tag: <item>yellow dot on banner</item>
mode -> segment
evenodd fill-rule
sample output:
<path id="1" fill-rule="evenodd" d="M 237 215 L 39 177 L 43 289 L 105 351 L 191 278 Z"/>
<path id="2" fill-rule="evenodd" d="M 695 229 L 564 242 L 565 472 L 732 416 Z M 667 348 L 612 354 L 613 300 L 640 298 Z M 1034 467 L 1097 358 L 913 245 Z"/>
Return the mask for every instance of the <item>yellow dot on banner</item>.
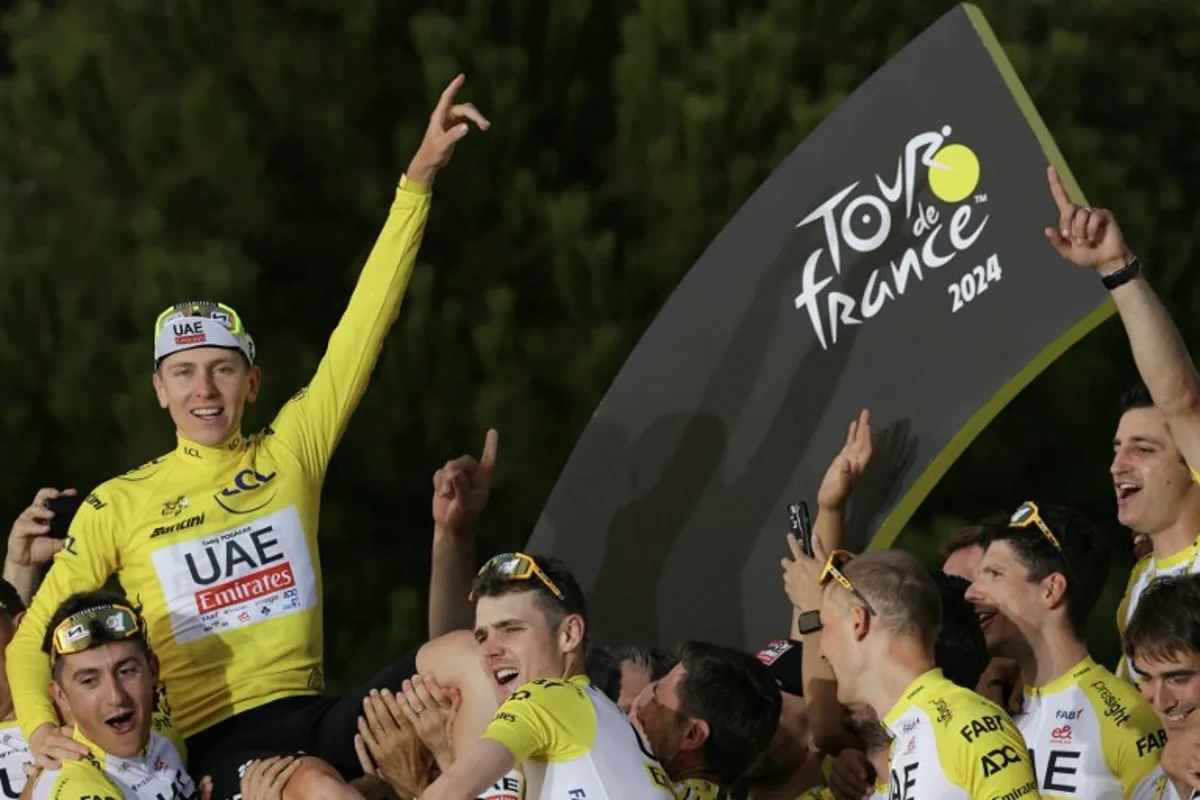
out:
<path id="1" fill-rule="evenodd" d="M 980 165 L 976 154 L 967 146 L 960 144 L 950 144 L 940 149 L 933 157 L 933 163 L 929 169 L 929 182 L 932 193 L 941 200 L 948 203 L 957 203 L 969 197 L 978 186 L 980 174 Z"/>

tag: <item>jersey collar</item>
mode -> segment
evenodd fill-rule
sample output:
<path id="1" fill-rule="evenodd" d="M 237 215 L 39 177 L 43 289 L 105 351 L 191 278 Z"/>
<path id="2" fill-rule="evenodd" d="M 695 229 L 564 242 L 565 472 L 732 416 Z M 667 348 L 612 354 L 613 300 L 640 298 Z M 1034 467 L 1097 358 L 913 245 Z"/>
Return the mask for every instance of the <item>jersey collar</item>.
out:
<path id="1" fill-rule="evenodd" d="M 1055 694 L 1068 688 L 1078 683 L 1081 676 L 1096 666 L 1094 660 L 1089 656 L 1064 673 L 1041 687 L 1024 686 L 1025 696 L 1042 696 Z"/>
<path id="2" fill-rule="evenodd" d="M 102 763 L 110 755 L 99 746 L 93 742 L 84 734 L 77 724 L 72 732 L 72 738 L 88 747 L 90 752 L 93 757 Z M 149 742 L 149 737 L 146 742 L 136 755 L 130 758 L 144 758 L 148 752 Z"/>
<path id="3" fill-rule="evenodd" d="M 244 448 L 246 438 L 238 431 L 223 442 L 213 446 L 201 445 L 177 433 L 177 442 L 176 455 L 185 461 L 191 463 L 199 463 L 216 464 L 237 459 Z"/>
<path id="4" fill-rule="evenodd" d="M 916 678 L 902 694 L 900 698 L 884 718 L 882 723 L 887 727 L 891 727 L 919 696 L 927 691 L 929 686 L 946 681 L 940 669 L 935 667 Z"/>

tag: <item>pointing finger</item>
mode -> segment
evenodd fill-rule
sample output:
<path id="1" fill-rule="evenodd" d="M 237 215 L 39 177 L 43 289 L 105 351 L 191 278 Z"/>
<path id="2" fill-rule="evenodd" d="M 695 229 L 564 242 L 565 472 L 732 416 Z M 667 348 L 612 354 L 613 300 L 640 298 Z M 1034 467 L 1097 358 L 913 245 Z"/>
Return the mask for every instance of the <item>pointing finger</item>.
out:
<path id="1" fill-rule="evenodd" d="M 480 457 L 479 466 L 482 471 L 487 474 L 491 473 L 495 465 L 498 452 L 499 435 L 497 430 L 493 429 L 489 429 L 486 434 L 484 447 Z"/>
<path id="2" fill-rule="evenodd" d="M 457 92 L 465 82 L 465 75 L 460 72 L 451 82 L 442 93 L 434 112 L 434 116 L 438 123 L 439 127 L 445 124 L 448 113 L 453 105 L 455 96 Z"/>
<path id="3" fill-rule="evenodd" d="M 1069 199 L 1063 186 L 1059 175 L 1055 167 L 1051 166 L 1047 170 L 1047 176 L 1050 190 L 1061 216 L 1065 218 L 1073 210 L 1073 205 Z"/>

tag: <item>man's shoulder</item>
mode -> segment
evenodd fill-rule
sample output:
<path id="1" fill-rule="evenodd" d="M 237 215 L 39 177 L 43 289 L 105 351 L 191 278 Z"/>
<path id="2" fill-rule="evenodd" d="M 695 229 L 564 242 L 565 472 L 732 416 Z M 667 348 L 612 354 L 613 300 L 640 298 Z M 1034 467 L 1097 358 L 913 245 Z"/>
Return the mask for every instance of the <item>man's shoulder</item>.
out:
<path id="1" fill-rule="evenodd" d="M 531 705 L 549 708 L 560 708 L 591 703 L 583 684 L 577 681 L 560 679 L 536 679 L 523 685 L 506 700 L 503 706 L 516 705 Z"/>
<path id="2" fill-rule="evenodd" d="M 1101 665 L 1096 665 L 1079 678 L 1078 686 L 1090 703 L 1101 728 L 1113 728 L 1134 733 L 1159 733 L 1163 729 L 1156 713 L 1133 685 L 1117 676 Z"/>
<path id="3" fill-rule="evenodd" d="M 106 775 L 102 766 L 94 757 L 89 756 L 82 759 L 65 762 L 60 769 L 44 772 L 38 777 L 33 794 L 34 800 L 124 800 L 124 794 Z"/>

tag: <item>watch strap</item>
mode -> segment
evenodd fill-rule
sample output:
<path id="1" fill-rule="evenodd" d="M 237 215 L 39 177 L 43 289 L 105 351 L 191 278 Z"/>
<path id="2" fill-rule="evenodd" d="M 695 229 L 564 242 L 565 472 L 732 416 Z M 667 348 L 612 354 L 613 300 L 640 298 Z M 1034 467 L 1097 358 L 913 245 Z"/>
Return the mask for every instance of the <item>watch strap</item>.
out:
<path id="1" fill-rule="evenodd" d="M 1140 275 L 1142 269 L 1142 265 L 1139 258 L 1134 256 L 1129 262 L 1119 269 L 1109 274 L 1102 277 L 1102 282 L 1107 289 L 1111 291 L 1127 283 Z"/>
<path id="2" fill-rule="evenodd" d="M 812 610 L 801 613 L 798 620 L 798 626 L 801 634 L 808 634 L 820 631 L 823 627 L 819 611 Z"/>

